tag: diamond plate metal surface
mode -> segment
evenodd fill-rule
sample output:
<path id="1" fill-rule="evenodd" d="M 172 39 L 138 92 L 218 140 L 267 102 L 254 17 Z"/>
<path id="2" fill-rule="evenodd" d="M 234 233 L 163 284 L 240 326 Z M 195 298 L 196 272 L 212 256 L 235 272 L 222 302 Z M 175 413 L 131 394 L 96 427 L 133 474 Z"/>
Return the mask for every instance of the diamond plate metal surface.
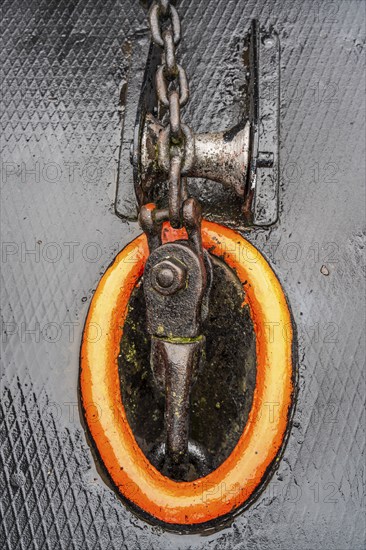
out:
<path id="1" fill-rule="evenodd" d="M 316 1 L 265 0 L 196 2 L 183 0 L 179 3 L 184 32 L 180 55 L 191 81 L 192 98 L 184 115 L 196 131 L 221 130 L 238 122 L 241 107 L 240 84 L 241 41 L 253 15 L 277 30 L 281 45 L 281 219 L 273 229 L 251 232 L 246 236 L 267 255 L 286 291 L 298 331 L 300 388 L 293 429 L 278 471 L 254 505 L 222 532 L 182 537 L 142 521 L 126 508 L 97 469 L 79 417 L 77 383 L 81 335 L 88 305 L 100 277 L 119 249 L 140 232 L 135 224 L 122 223 L 113 213 L 121 122 L 118 98 L 128 78 L 128 37 L 145 25 L 145 13 L 138 1 L 2 1 L 2 49 L 1 138 L 2 160 L 2 358 L 0 456 L 1 515 L 0 546 L 7 549 L 70 548 L 183 549 L 320 549 L 359 550 L 365 547 L 364 314 L 360 297 L 364 289 L 364 249 L 365 245 L 363 156 L 365 152 L 364 51 L 365 4 L 362 0 Z"/>

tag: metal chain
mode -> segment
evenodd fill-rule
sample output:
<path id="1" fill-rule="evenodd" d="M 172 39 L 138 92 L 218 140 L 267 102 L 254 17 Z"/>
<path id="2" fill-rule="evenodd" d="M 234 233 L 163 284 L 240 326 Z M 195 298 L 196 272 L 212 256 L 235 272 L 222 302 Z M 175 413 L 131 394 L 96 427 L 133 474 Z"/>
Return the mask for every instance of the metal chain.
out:
<path id="1" fill-rule="evenodd" d="M 158 98 L 162 105 L 169 109 L 169 123 L 160 134 L 158 141 L 159 159 L 159 166 L 169 174 L 169 220 L 172 226 L 176 228 L 182 227 L 182 211 L 183 203 L 187 198 L 185 178 L 181 178 L 191 169 L 194 159 L 194 135 L 190 128 L 181 121 L 181 108 L 185 106 L 189 99 L 189 88 L 187 76 L 185 70 L 176 60 L 176 50 L 181 38 L 181 28 L 179 16 L 175 7 L 167 0 L 155 0 L 149 12 L 149 18 L 152 41 L 163 49 L 162 64 L 158 67 L 156 75 L 156 86 Z"/>
<path id="2" fill-rule="evenodd" d="M 140 223 L 147 237 L 150 254 L 144 273 L 144 287 L 147 309 L 147 326 L 152 340 L 151 357 L 151 366 L 156 377 L 165 389 L 165 418 L 166 440 L 164 450 L 165 462 L 169 472 L 174 473 L 174 478 L 185 476 L 193 443 L 189 439 L 189 396 L 194 374 L 198 370 L 203 350 L 204 338 L 201 334 L 201 323 L 207 310 L 210 282 L 207 275 L 211 273 L 211 264 L 207 253 L 203 252 L 201 229 L 201 208 L 196 198 L 188 198 L 185 177 L 193 165 L 195 152 L 193 131 L 181 121 L 181 110 L 189 99 L 189 88 L 185 69 L 176 62 L 176 46 L 180 43 L 181 31 L 178 13 L 168 0 L 155 0 L 149 13 L 152 41 L 162 49 L 162 62 L 156 73 L 156 88 L 159 102 L 169 110 L 169 123 L 159 133 L 157 144 L 159 166 L 169 176 L 169 197 L 168 208 L 158 209 L 154 203 L 142 205 L 139 215 Z M 173 228 L 184 227 L 187 233 L 187 242 L 162 243 L 162 224 L 168 220 Z M 177 338 L 173 353 L 170 340 L 173 336 Z M 188 328 L 182 328 L 185 322 Z"/>

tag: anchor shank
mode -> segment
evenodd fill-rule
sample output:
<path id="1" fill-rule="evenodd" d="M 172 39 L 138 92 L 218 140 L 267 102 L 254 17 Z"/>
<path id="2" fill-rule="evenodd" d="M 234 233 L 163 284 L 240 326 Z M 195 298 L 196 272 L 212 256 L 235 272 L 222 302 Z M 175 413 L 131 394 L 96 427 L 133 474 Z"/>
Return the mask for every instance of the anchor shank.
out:
<path id="1" fill-rule="evenodd" d="M 204 345 L 204 337 L 200 337 L 190 342 L 181 343 L 168 341 L 152 337 L 151 362 L 156 377 L 165 388 L 165 415 L 166 437 L 166 464 L 169 470 L 176 474 L 178 469 L 183 469 L 187 466 L 188 456 L 189 420 L 190 393 L 195 374 L 198 370 Z"/>
<path id="2" fill-rule="evenodd" d="M 155 239 L 160 227 L 160 217 L 165 218 L 166 212 L 160 211 L 150 205 L 142 208 L 140 214 L 141 223 L 148 237 L 151 254 L 146 263 L 144 274 L 144 292 L 146 303 L 147 329 L 151 337 L 151 348 L 150 363 L 157 385 L 165 394 L 165 464 L 171 475 L 178 479 L 184 478 L 184 472 L 188 465 L 190 392 L 202 358 L 205 340 L 201 332 L 201 323 L 207 311 L 207 303 L 211 282 L 211 270 L 208 255 L 203 252 L 202 241 L 200 232 L 201 218 L 200 210 L 194 199 L 187 199 L 182 206 L 184 223 L 188 236 L 188 240 L 162 244 L 155 247 Z"/>

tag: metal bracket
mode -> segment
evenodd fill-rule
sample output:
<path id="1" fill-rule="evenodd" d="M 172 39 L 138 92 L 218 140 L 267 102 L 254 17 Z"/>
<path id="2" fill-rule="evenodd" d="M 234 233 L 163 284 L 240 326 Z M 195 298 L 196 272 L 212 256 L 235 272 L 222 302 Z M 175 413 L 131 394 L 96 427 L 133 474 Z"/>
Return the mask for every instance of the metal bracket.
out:
<path id="1" fill-rule="evenodd" d="M 249 47 L 250 86 L 249 90 L 250 100 L 251 140 L 251 167 L 248 180 L 245 211 L 252 220 L 253 225 L 264 226 L 274 224 L 278 219 L 279 167 L 279 85 L 280 52 L 278 35 L 272 31 L 268 32 L 259 28 L 257 22 L 253 19 L 251 27 Z"/>
<path id="2" fill-rule="evenodd" d="M 210 207 L 215 200 L 215 190 L 220 187 L 213 187 L 213 196 L 207 199 L 207 188 L 203 180 L 197 185 L 197 198 L 202 206 L 204 217 L 234 227 L 267 226 L 276 222 L 278 215 L 279 159 L 279 39 L 274 32 L 258 28 L 258 23 L 254 20 L 246 37 L 245 58 L 246 67 L 242 67 L 249 75 L 246 94 L 249 99 L 247 112 L 243 113 L 242 123 L 235 128 L 214 134 L 195 135 L 195 162 L 188 176 L 216 181 L 226 186 L 228 201 L 222 201 L 222 189 L 216 198 L 220 205 L 220 212 L 213 211 Z M 120 152 L 117 189 L 115 208 L 117 215 L 126 220 L 137 220 L 138 207 L 147 202 L 155 202 L 162 207 L 166 206 L 164 183 L 166 176 L 159 166 L 156 149 L 157 138 L 161 128 L 155 117 L 158 115 L 154 76 L 160 60 L 159 50 L 150 42 L 149 31 L 142 31 L 133 39 L 130 63 L 131 76 L 128 81 L 124 104 L 124 119 Z M 234 198 L 234 208 L 229 203 L 229 195 Z"/>

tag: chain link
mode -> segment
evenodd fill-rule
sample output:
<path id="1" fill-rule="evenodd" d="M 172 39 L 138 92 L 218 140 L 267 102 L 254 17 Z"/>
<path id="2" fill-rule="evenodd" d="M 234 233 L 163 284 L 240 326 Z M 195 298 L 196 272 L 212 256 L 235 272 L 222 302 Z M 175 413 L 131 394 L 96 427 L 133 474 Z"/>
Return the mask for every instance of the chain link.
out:
<path id="1" fill-rule="evenodd" d="M 163 33 L 164 48 L 165 56 L 165 67 L 166 73 L 169 77 L 173 77 L 176 73 L 177 67 L 176 68 L 175 47 L 174 42 L 173 35 L 171 30 L 168 30 Z"/>
<path id="2" fill-rule="evenodd" d="M 180 19 L 176 9 L 169 2 L 154 2 L 151 8 L 149 15 L 150 27 L 152 35 L 152 39 L 154 43 L 164 48 L 164 41 L 161 32 L 159 17 L 161 15 L 166 18 L 169 15 L 171 21 L 173 33 L 173 37 L 174 45 L 176 46 L 179 44 L 181 35 Z"/>
<path id="3" fill-rule="evenodd" d="M 139 214 L 140 224 L 146 235 L 151 255 L 145 267 L 144 283 L 147 311 L 147 328 L 152 337 L 152 358 L 151 363 L 154 373 L 166 372 L 171 383 L 166 385 L 166 413 L 165 417 L 166 439 L 163 455 L 166 467 L 174 473 L 174 479 L 180 479 L 188 466 L 191 442 L 188 437 L 189 415 L 189 391 L 192 375 L 197 369 L 201 359 L 204 339 L 200 334 L 201 322 L 207 313 L 210 284 L 207 274 L 212 272 L 208 254 L 204 255 L 201 231 L 201 210 L 197 199 L 188 197 L 186 176 L 194 163 L 195 148 L 193 131 L 181 121 L 181 109 L 189 100 L 189 88 L 185 69 L 176 62 L 176 47 L 180 40 L 180 22 L 177 12 L 168 0 L 155 0 L 149 14 L 152 41 L 162 48 L 161 64 L 156 71 L 156 89 L 159 102 L 169 111 L 169 123 L 160 130 L 157 142 L 158 162 L 161 169 L 169 175 L 168 208 L 158 208 L 152 203 L 142 205 Z M 187 246 L 179 242 L 163 244 L 162 225 L 167 220 L 173 228 L 185 228 L 187 235 Z M 185 335 L 187 342 L 181 341 L 173 353 L 166 347 L 165 332 L 161 333 L 161 326 L 170 335 Z M 177 356 L 179 360 L 175 370 L 170 369 Z M 158 357 L 154 351 L 164 350 L 164 357 Z M 171 246 L 168 256 L 172 261 L 166 262 L 167 246 Z M 189 285 L 189 281 L 200 279 L 200 284 Z M 164 275 L 162 284 L 157 279 Z M 191 348 L 187 354 L 187 344 Z"/>
<path id="4" fill-rule="evenodd" d="M 158 67 L 156 75 L 156 89 L 159 102 L 169 109 L 169 123 L 159 135 L 158 144 L 158 157 L 160 167 L 169 174 L 169 219 L 172 226 L 177 228 L 182 226 L 182 213 L 183 201 L 187 199 L 186 184 L 184 176 L 191 168 L 194 160 L 194 136 L 189 127 L 181 122 L 181 108 L 185 106 L 189 99 L 189 88 L 187 76 L 184 69 L 176 60 L 176 47 L 179 43 L 181 38 L 181 27 L 178 13 L 174 6 L 167 0 L 155 0 L 150 10 L 149 17 L 152 41 L 163 49 L 162 64 Z"/>
<path id="5" fill-rule="evenodd" d="M 158 68 L 156 75 L 156 82 L 158 98 L 165 106 L 169 106 L 168 91 L 168 83 L 165 74 L 166 65 L 162 63 Z M 188 101 L 189 97 L 189 90 L 187 77 L 185 71 L 181 65 L 177 64 L 176 67 L 176 80 L 178 80 L 179 90 L 180 90 L 179 103 L 181 107 L 185 106 Z M 169 80 L 172 82 L 172 79 Z"/>

